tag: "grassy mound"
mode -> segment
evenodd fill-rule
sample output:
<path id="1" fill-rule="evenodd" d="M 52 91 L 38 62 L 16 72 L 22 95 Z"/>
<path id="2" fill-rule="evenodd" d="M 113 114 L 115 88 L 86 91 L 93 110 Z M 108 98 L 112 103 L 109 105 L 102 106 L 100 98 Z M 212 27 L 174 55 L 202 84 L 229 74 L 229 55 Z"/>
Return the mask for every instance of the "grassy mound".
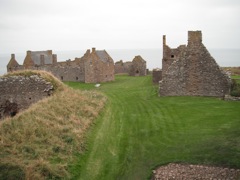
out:
<path id="1" fill-rule="evenodd" d="M 6 119 L 0 123 L 0 179 L 49 179 L 70 178 L 68 167 L 71 163 L 75 154 L 83 152 L 85 148 L 84 139 L 86 132 L 103 108 L 107 98 L 100 93 L 92 91 L 78 91 L 67 87 L 52 76 L 50 76 L 45 72 L 29 72 L 14 73 L 14 75 L 23 75 L 22 73 L 29 75 L 33 73 L 40 73 L 52 82 L 57 90 L 57 92 L 51 97 L 44 99 L 33 105 L 28 109 L 19 114 L 13 118 Z"/>

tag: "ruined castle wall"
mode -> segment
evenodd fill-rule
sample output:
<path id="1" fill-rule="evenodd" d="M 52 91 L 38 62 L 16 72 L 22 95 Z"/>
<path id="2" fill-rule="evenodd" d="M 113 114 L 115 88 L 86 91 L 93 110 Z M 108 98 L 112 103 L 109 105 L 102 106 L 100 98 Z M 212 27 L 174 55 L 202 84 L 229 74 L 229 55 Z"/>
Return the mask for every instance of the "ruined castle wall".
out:
<path id="1" fill-rule="evenodd" d="M 163 45 L 163 54 L 162 65 L 162 69 L 163 75 L 164 75 L 171 64 L 172 64 L 174 60 L 175 59 L 171 58 L 171 50 L 167 45 Z"/>
<path id="2" fill-rule="evenodd" d="M 1 119 L 7 116 L 12 116 L 16 114 L 18 112 L 29 107 L 32 104 L 52 94 L 53 88 L 52 84 L 44 79 L 36 75 L 33 75 L 29 77 L 21 76 L 0 77 L 0 81 L 0 119 Z"/>
<path id="3" fill-rule="evenodd" d="M 128 74 L 132 65 L 132 62 L 124 62 L 124 64 L 122 60 L 117 62 L 116 62 L 114 67 L 115 69 L 115 74 L 121 74 L 125 73 Z"/>
<path id="4" fill-rule="evenodd" d="M 137 56 L 133 59 L 132 64 L 129 71 L 129 75 L 132 76 L 145 76 L 146 74 L 146 61 L 145 61 L 139 56 Z"/>
<path id="5" fill-rule="evenodd" d="M 132 62 L 128 61 L 129 62 L 125 62 L 123 65 L 124 67 L 124 71 L 125 73 L 129 73 L 130 69 L 132 65 Z"/>
<path id="6" fill-rule="evenodd" d="M 177 48 L 172 49 L 166 45 L 164 45 L 163 58 L 162 63 L 162 67 L 163 75 L 164 75 L 173 62 L 179 59 L 182 52 L 185 51 L 186 46 L 185 45 L 181 45 Z"/>
<path id="7" fill-rule="evenodd" d="M 103 82 L 105 82 L 114 81 L 115 79 L 114 63 L 112 62 L 108 62 L 108 63 L 103 65 L 103 70 L 102 68 L 103 76 Z"/>
<path id="8" fill-rule="evenodd" d="M 153 69 L 152 76 L 152 81 L 154 84 L 158 84 L 160 80 L 161 82 L 162 79 L 162 70 L 158 69 Z"/>
<path id="9" fill-rule="evenodd" d="M 50 72 L 56 77 L 60 80 L 65 81 L 71 81 L 80 82 L 84 82 L 85 79 L 84 70 L 82 66 L 68 66 L 70 65 L 62 66 L 54 66 L 48 65 L 50 66 L 45 65 L 47 66 L 42 66 L 38 69 Z"/>
<path id="10" fill-rule="evenodd" d="M 94 71 L 95 69 L 94 62 L 92 60 L 88 60 L 86 61 L 84 67 L 85 65 L 85 83 L 91 83 L 96 82 Z"/>
<path id="11" fill-rule="evenodd" d="M 131 76 L 145 76 L 146 74 L 146 63 L 133 63 L 130 69 L 129 74 Z"/>
<path id="12" fill-rule="evenodd" d="M 57 63 L 57 65 L 49 65 L 35 66 L 29 67 L 29 69 L 34 70 L 41 70 L 46 71 L 51 73 L 60 80 L 65 81 L 83 82 L 85 81 L 84 65 L 80 66 L 68 65 L 65 63 Z M 14 71 L 21 70 L 25 69 L 24 68 L 23 66 L 20 66 L 16 68 L 15 67 Z"/>
<path id="13" fill-rule="evenodd" d="M 173 62 L 164 73 L 162 82 L 160 84 L 160 96 L 210 96 L 221 97 L 229 93 L 230 87 L 231 82 L 227 75 L 221 70 L 214 59 L 210 54 L 206 48 L 202 43 L 201 33 L 198 30 L 197 32 L 189 33 L 188 44 L 187 48 L 182 48 L 178 55 L 178 58 L 173 61 Z"/>
<path id="14" fill-rule="evenodd" d="M 11 72 L 15 71 L 24 70 L 24 66 L 23 65 L 20 65 L 16 66 L 12 66 L 8 68 L 7 67 L 7 72 Z"/>
<path id="15" fill-rule="evenodd" d="M 115 72 L 115 74 L 119 74 L 124 73 L 124 64 L 122 60 L 117 62 L 116 62 L 114 66 Z"/>

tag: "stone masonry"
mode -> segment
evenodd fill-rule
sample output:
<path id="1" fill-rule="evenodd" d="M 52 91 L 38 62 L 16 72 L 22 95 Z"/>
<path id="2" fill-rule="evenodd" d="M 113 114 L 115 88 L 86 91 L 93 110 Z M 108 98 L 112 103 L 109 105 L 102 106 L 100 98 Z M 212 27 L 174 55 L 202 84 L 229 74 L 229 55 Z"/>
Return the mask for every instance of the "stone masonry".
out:
<path id="1" fill-rule="evenodd" d="M 129 75 L 132 76 L 145 76 L 147 74 L 146 69 L 146 61 L 139 55 L 137 56 L 135 56 L 132 62 L 132 64 L 129 71 Z"/>
<path id="2" fill-rule="evenodd" d="M 16 60 L 14 54 L 11 55 L 11 58 L 7 66 L 7 71 L 9 72 L 26 69 L 37 70 L 42 70 L 50 72 L 59 79 L 63 81 L 70 81 L 90 83 L 97 83 L 110 81 L 114 81 L 115 78 L 114 73 L 114 64 L 113 60 L 108 53 L 104 50 L 97 50 L 94 48 L 92 48 L 92 53 L 89 48 L 82 58 L 75 58 L 75 60 L 68 60 L 65 62 L 57 62 L 57 54 L 52 54 L 52 50 L 42 51 L 27 51 L 26 57 L 25 57 L 23 65 L 19 65 Z"/>
<path id="3" fill-rule="evenodd" d="M 145 76 L 147 73 L 146 65 L 146 61 L 139 55 L 137 57 L 136 55 L 132 61 L 123 62 L 122 60 L 121 60 L 115 63 L 115 74 L 129 74 L 131 76 Z"/>
<path id="4" fill-rule="evenodd" d="M 163 80 L 162 79 L 162 70 L 158 68 L 154 69 L 153 68 L 152 75 L 152 82 L 155 84 L 159 84 L 159 81 Z"/>
<path id="5" fill-rule="evenodd" d="M 115 67 L 114 65 L 115 69 L 115 74 L 128 74 L 131 66 L 132 66 L 132 62 L 130 61 L 124 62 L 121 60 L 116 62 L 115 63 Z"/>
<path id="6" fill-rule="evenodd" d="M 42 99 L 51 95 L 53 90 L 53 85 L 49 82 L 37 75 L 32 75 L 28 77 L 24 76 L 18 76 L 0 77 L 0 90 L 1 94 L 0 99 L 0 120 L 8 116 L 13 116 L 20 111 L 27 108 L 32 104 Z"/>
<path id="7" fill-rule="evenodd" d="M 201 31 L 188 31 L 188 45 L 182 45 L 175 49 L 171 49 L 170 47 L 166 45 L 166 36 L 163 36 L 163 48 L 162 71 L 162 80 L 160 83 L 160 96 L 207 96 L 222 97 L 230 92 L 231 81 L 227 74 L 222 71 L 214 59 L 210 54 L 202 42 L 202 35 Z"/>

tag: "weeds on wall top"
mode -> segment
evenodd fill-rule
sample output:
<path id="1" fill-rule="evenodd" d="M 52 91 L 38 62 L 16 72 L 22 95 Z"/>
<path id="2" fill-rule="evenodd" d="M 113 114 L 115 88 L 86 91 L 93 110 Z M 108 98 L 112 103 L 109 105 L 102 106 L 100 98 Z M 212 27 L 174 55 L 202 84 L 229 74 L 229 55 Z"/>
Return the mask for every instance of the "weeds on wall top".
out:
<path id="1" fill-rule="evenodd" d="M 50 82 L 53 86 L 55 91 L 60 91 L 65 90 L 63 89 L 67 87 L 63 84 L 63 83 L 50 73 L 45 71 L 33 70 L 25 70 L 21 71 L 16 71 L 3 75 L 2 77 L 20 76 L 26 77 L 30 77 L 36 75 L 44 79 L 48 82 Z"/>

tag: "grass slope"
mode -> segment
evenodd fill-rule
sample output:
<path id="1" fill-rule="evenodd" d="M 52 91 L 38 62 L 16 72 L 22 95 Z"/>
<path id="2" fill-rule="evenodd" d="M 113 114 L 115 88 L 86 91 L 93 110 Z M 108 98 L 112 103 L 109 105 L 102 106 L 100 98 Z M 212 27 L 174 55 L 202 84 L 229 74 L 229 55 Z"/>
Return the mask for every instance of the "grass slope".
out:
<path id="1" fill-rule="evenodd" d="M 103 92 L 108 96 L 109 102 L 104 113 L 88 137 L 88 150 L 86 154 L 79 156 L 78 162 L 73 166 L 72 172 L 77 179 L 100 179 L 145 179 L 150 178 L 152 169 L 159 165 L 165 164 L 169 162 L 178 162 L 224 166 L 236 168 L 240 168 L 240 133 L 239 129 L 240 125 L 240 102 L 223 101 L 215 98 L 195 97 L 157 97 L 157 87 L 152 85 L 150 76 L 142 77 L 116 76 L 116 82 L 102 84 L 99 90 Z M 87 89 L 95 88 L 93 84 L 89 84 L 67 83 L 74 88 Z"/>
<path id="2" fill-rule="evenodd" d="M 67 179 L 71 177 L 69 173 L 69 165 L 72 163 L 76 153 L 81 153 L 85 151 L 85 145 L 84 140 L 86 132 L 94 121 L 103 107 L 106 101 L 106 97 L 99 93 L 91 91 L 77 91 L 67 87 L 52 76 L 44 72 L 44 74 L 36 72 L 50 80 L 55 85 L 58 90 L 53 96 L 46 98 L 35 104 L 15 117 L 6 119 L 0 122 L 0 179 L 59 179 L 63 178 Z M 28 76 L 35 74 L 34 72 L 21 72 L 24 74 L 13 74 Z"/>

